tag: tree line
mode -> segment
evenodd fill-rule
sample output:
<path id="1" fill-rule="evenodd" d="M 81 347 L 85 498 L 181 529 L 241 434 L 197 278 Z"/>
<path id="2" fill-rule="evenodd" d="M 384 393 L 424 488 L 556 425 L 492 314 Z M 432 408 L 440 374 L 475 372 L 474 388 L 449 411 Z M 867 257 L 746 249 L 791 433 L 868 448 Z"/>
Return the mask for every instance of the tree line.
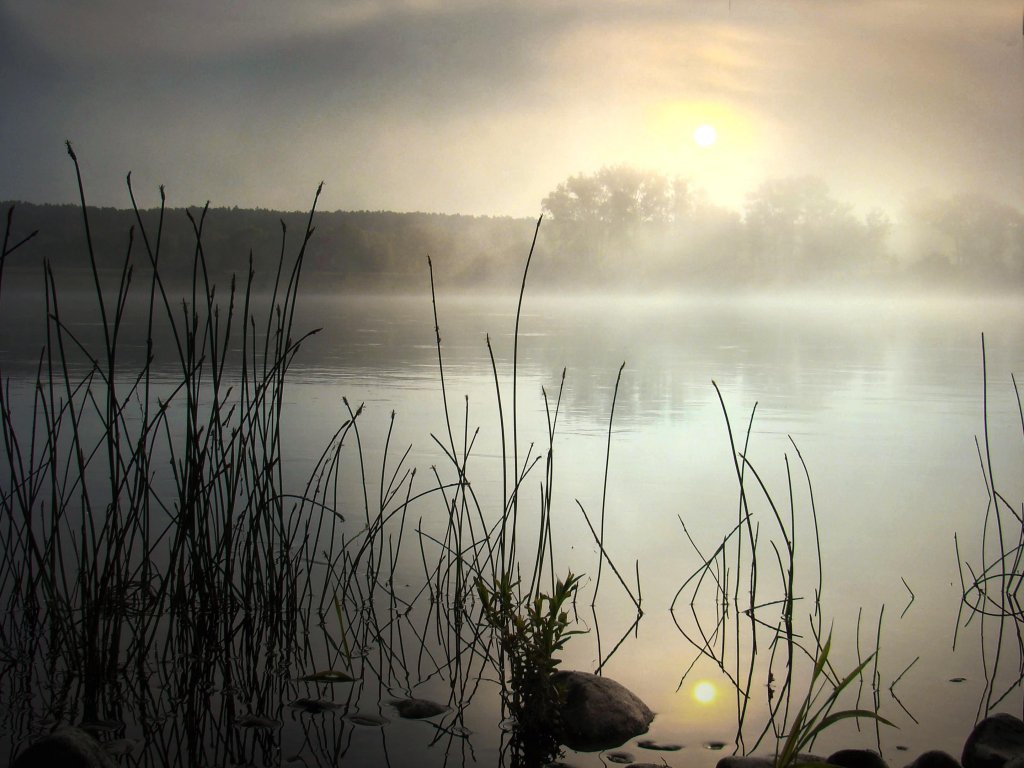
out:
<path id="1" fill-rule="evenodd" d="M 880 207 L 858 216 L 853 206 L 835 198 L 824 181 L 814 177 L 769 178 L 749 194 L 741 212 L 713 204 L 686 180 L 621 166 L 569 178 L 543 200 L 557 259 L 589 265 L 587 271 L 603 280 L 615 274 L 655 285 L 681 283 L 734 285 L 815 284 L 856 281 L 868 284 L 896 283 L 1024 287 L 1024 212 L 981 195 L 967 194 L 911 200 L 897 223 Z"/>
<path id="2" fill-rule="evenodd" d="M 850 204 L 837 200 L 823 181 L 813 177 L 769 179 L 748 195 L 742 211 L 716 205 L 687 180 L 622 166 L 569 177 L 541 201 L 544 218 L 531 271 L 539 287 L 596 289 L 720 287 L 757 289 L 782 285 L 904 285 L 1024 288 L 1024 212 L 974 193 L 909 201 L 896 222 L 881 208 L 859 215 Z M 429 287 L 425 257 L 432 256 L 438 283 L 456 288 L 517 286 L 536 222 L 524 218 L 360 211 L 318 213 L 305 267 L 315 290 L 415 291 Z M 202 243 L 209 273 L 220 281 L 232 274 L 245 277 L 251 256 L 258 279 L 269 285 L 283 244 L 288 254 L 296 252 L 307 213 L 212 207 L 203 220 Z M 23 233 L 39 230 L 30 247 L 19 251 L 5 267 L 8 273 L 39 274 L 42 261 L 47 259 L 60 275 L 88 269 L 81 210 L 76 206 L 4 202 L 4 210 L 15 204 L 14 226 Z M 130 242 L 129 232 L 136 223 L 132 210 L 89 208 L 90 227 L 101 269 L 119 270 L 128 252 L 139 269 L 149 263 L 138 241 Z M 201 209 L 167 209 L 162 233 L 161 274 L 188 285 L 196 238 L 188 213 L 198 223 Z M 140 213 L 149 234 L 155 232 L 160 212 L 150 209 Z"/>

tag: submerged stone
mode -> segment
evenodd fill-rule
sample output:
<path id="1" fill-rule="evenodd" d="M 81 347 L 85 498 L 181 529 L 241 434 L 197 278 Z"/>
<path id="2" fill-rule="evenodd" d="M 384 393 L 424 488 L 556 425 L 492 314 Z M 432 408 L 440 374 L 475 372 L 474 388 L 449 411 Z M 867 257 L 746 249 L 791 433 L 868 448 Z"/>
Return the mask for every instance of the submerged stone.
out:
<path id="1" fill-rule="evenodd" d="M 330 683 L 337 683 L 352 682 L 356 679 L 344 672 L 335 670 L 324 670 L 298 678 L 302 681 L 307 682 Z"/>
<path id="2" fill-rule="evenodd" d="M 279 721 L 263 715 L 245 714 L 236 719 L 235 724 L 238 727 L 256 729 L 273 729 L 280 728 L 283 724 Z"/>
<path id="3" fill-rule="evenodd" d="M 614 748 L 647 731 L 655 715 L 636 695 L 620 684 L 608 678 L 576 671 L 558 671 L 553 676 L 554 683 L 564 692 L 564 702 L 561 709 L 561 742 L 574 750 L 588 752 Z"/>
<path id="4" fill-rule="evenodd" d="M 400 717 L 407 719 L 422 719 L 432 717 L 443 713 L 447 711 L 448 707 L 439 703 L 427 699 L 415 698 L 408 698 L 390 702 L 397 710 Z"/>
<path id="5" fill-rule="evenodd" d="M 299 698 L 289 703 L 289 706 L 294 709 L 311 714 L 321 714 L 325 712 L 339 708 L 339 705 L 327 700 L 307 698 Z"/>
<path id="6" fill-rule="evenodd" d="M 659 751 L 678 751 L 682 749 L 682 745 L 671 743 L 658 742 L 650 739 L 647 739 L 638 741 L 638 747 L 648 750 Z"/>
<path id="7" fill-rule="evenodd" d="M 378 715 L 370 715 L 357 713 L 349 714 L 347 719 L 354 724 L 366 727 L 381 727 L 389 722 L 388 719 Z"/>

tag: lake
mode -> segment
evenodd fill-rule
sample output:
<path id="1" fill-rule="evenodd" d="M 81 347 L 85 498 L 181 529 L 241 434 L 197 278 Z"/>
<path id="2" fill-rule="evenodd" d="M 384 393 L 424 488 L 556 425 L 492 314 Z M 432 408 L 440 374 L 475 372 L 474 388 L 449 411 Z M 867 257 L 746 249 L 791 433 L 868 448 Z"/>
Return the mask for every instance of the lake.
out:
<path id="1" fill-rule="evenodd" d="M 450 296 L 441 290 L 436 301 L 444 379 L 442 388 L 430 296 L 304 296 L 298 305 L 296 329 L 323 328 L 303 344 L 290 369 L 281 424 L 285 481 L 299 486 L 337 430 L 361 404 L 357 433 L 347 435 L 338 474 L 339 536 L 358 537 L 407 446 L 404 466 L 418 470 L 399 496 L 415 497 L 378 552 L 391 598 L 380 598 L 384 632 L 364 649 L 359 687 L 320 686 L 318 696 L 346 703 L 344 709 L 310 714 L 285 705 L 305 669 L 281 669 L 276 731 L 235 729 L 238 759 L 259 764 L 433 765 L 496 765 L 503 744 L 495 674 L 470 652 L 464 665 L 424 664 L 422 646 L 443 657 L 452 631 L 417 596 L 439 555 L 455 497 L 438 491 L 456 472 L 444 449 L 462 457 L 473 489 L 467 520 L 487 521 L 503 504 L 511 469 L 502 470 L 502 424 L 508 459 L 512 458 L 512 402 L 515 397 L 519 465 L 540 457 L 521 485 L 519 554 L 532 564 L 540 497 L 550 491 L 550 557 L 555 575 L 584 574 L 572 619 L 585 632 L 568 639 L 561 667 L 595 671 L 629 686 L 657 713 L 649 737 L 684 747 L 678 753 L 643 750 L 634 740 L 622 747 L 640 761 L 709 766 L 735 748 L 739 703 L 729 679 L 749 679 L 750 705 L 744 716 L 743 745 L 749 749 L 766 723 L 769 703 L 769 642 L 781 619 L 790 542 L 793 549 L 793 615 L 798 643 L 814 651 L 813 625 L 832 635 L 832 662 L 841 676 L 879 648 L 852 694 L 899 726 L 845 723 L 819 739 L 816 753 L 846 746 L 880 748 L 891 765 L 902 765 L 929 748 L 945 749 L 958 757 L 988 689 L 996 624 L 961 612 L 963 561 L 979 572 L 992 558 L 993 517 L 985 534 L 988 493 L 979 453 L 989 455 L 996 486 L 1017 511 L 1024 496 L 1024 437 L 1011 374 L 1024 371 L 1024 304 L 1012 298 L 782 295 L 625 297 L 525 295 L 520 324 L 515 388 L 512 383 L 516 296 Z M 15 401 L 29 402 L 34 354 L 9 324 L 0 337 L 0 352 Z M 441 721 L 405 721 L 387 702 L 408 695 L 453 702 L 469 690 L 473 705 Z M 324 628 L 308 627 L 303 658 L 317 669 L 337 666 L 339 629 L 327 610 Z M 1019 678 L 1017 646 L 1007 640 L 995 675 L 997 695 Z M 752 655 L 749 603 L 751 552 L 756 539 L 759 653 Z M 137 757 L 146 753 L 144 730 L 126 708 L 123 719 Z M 3 721 L 6 743 L 38 729 L 8 714 Z M 798 653 L 793 698 L 798 704 L 807 678 L 807 660 Z M 569 765 L 602 765 L 608 756 L 568 752 Z M 1016 688 L 994 709 L 1021 714 L 1021 692 Z M 174 367 L 158 355 L 154 367 L 165 387 L 174 381 Z M 389 720 L 381 726 L 358 722 L 350 714 L 370 711 Z M 982 333 L 987 361 L 988 448 L 985 434 Z M 604 561 L 582 510 L 595 526 L 603 518 Z M 309 571 L 332 594 L 328 566 Z M 749 518 L 742 517 L 737 467 L 744 468 L 744 498 Z M 728 426 L 748 463 L 735 465 Z M 1020 523 L 1005 535 L 1008 548 L 1020 539 Z M 630 593 L 643 595 L 640 621 Z M 757 751 L 775 749 L 770 735 Z M 232 696 L 227 682 L 217 706 Z"/>

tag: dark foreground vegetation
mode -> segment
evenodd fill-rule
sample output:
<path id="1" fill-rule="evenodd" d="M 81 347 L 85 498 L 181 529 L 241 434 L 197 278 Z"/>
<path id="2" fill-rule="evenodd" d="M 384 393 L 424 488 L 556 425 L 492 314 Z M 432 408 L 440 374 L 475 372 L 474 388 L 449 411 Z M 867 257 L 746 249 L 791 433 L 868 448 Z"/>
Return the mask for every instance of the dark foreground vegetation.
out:
<path id="1" fill-rule="evenodd" d="M 130 211 L 134 221 L 105 256 L 81 180 L 77 265 L 32 253 L 41 238 L 9 208 L 0 263 L 0 312 L 14 261 L 36 259 L 45 293 L 46 335 L 28 394 L 18 394 L 0 364 L 0 547 L 0 691 L 2 760 L 62 724 L 77 724 L 132 765 L 283 764 L 295 753 L 308 764 L 497 764 L 535 768 L 557 757 L 564 742 L 559 655 L 584 632 L 597 637 L 596 673 L 628 644 L 645 613 L 639 560 L 632 569 L 616 566 L 604 545 L 605 495 L 598 510 L 576 500 L 598 553 L 586 579 L 558 562 L 551 521 L 560 392 L 543 392 L 547 433 L 525 440 L 518 421 L 518 310 L 510 366 L 490 349 L 501 448 L 500 495 L 490 499 L 473 484 L 476 436 L 468 405 L 446 391 L 442 335 L 434 301 L 439 390 L 445 430 L 432 436 L 440 460 L 420 475 L 387 433 L 379 466 L 369 466 L 360 431 L 361 406 L 345 405 L 348 415 L 303 477 L 293 477 L 282 433 L 289 365 L 316 333 L 294 328 L 294 311 L 314 231 L 312 210 L 294 227 L 279 223 L 267 305 L 255 299 L 255 265 L 217 288 L 213 251 L 237 246 L 206 241 L 220 212 Z M 883 727 L 877 653 L 883 634 L 879 612 L 872 653 L 830 634 L 818 546 L 817 516 L 809 472 L 795 443 L 782 492 L 770 488 L 746 457 L 754 414 L 736 431 L 721 399 L 738 491 L 733 521 L 712 548 L 695 541 L 679 519 L 694 553 L 669 606 L 681 653 L 711 660 L 731 681 L 736 704 L 735 751 L 774 750 L 776 764 L 787 767 L 834 723 L 855 718 Z M 990 494 L 980 563 L 964 558 L 964 612 L 987 628 L 988 687 L 978 713 L 998 707 L 1024 681 L 1024 641 L 1017 593 L 1024 559 L 1024 522 L 1000 490 L 986 438 L 977 449 Z M 87 338 L 63 310 L 62 292 L 84 274 L 94 294 Z M 596 605 L 611 592 L 636 615 L 602 645 Z M 423 719 L 428 743 L 411 746 L 389 742 L 387 714 Z M 191 233 L 188 261 L 167 262 L 171 219 Z M 494 733 L 478 738 L 467 725 L 474 702 L 493 711 Z M 156 343 L 169 345 L 177 370 L 169 379 L 153 370 Z M 537 228 L 519 267 L 520 310 L 536 250 Z M 813 522 L 811 544 L 796 545 L 797 511 L 802 507 Z M 125 339 L 132 337 L 146 349 L 140 367 L 125 364 Z M 618 378 L 609 406 L 606 484 L 618 387 Z M 359 729 L 382 729 L 369 757 Z M 846 669 L 833 650 L 840 644 L 858 649 Z M 283 751 L 285 721 L 300 733 Z M 346 488 L 360 503 L 341 514 Z M 439 702 L 420 697 L 427 690 L 444 692 Z M 841 708 L 855 687 L 857 702 Z M 141 293 L 141 318 L 131 299 Z"/>
<path id="2" fill-rule="evenodd" d="M 822 180 L 806 177 L 768 180 L 750 194 L 742 212 L 714 205 L 687 181 L 617 166 L 566 180 L 541 202 L 547 222 L 537 244 L 538 260 L 532 277 L 540 288 L 607 289 L 700 289 L 756 290 L 778 286 L 872 289 L 1018 290 L 1024 287 L 1024 212 L 976 193 L 909 201 L 897 219 L 879 208 L 860 214 L 833 195 Z M 422 254 L 433 255 L 445 286 L 499 288 L 517 284 L 523 254 L 529 247 L 530 222 L 524 219 L 412 213 L 339 211 L 317 214 L 317 237 L 309 244 L 304 263 L 320 290 L 423 290 Z M 209 219 L 203 231 L 209 277 L 220 282 L 245 271 L 250 251 L 255 259 L 257 290 L 269 287 L 279 253 L 280 224 L 299 232 L 305 214 L 220 208 Z M 85 273 L 80 213 L 75 206 L 17 203 L 20 224 L 39 233 L 31 257 L 12 260 L 7 272 L 37 274 L 39 260 Z M 161 214 L 160 209 L 132 210 L 90 209 L 91 235 L 101 272 L 118 270 L 126 231 L 138 222 L 153 230 Z M 197 216 L 200 209 L 168 210 L 162 235 L 169 284 L 186 285 L 194 234 L 185 213 Z"/>

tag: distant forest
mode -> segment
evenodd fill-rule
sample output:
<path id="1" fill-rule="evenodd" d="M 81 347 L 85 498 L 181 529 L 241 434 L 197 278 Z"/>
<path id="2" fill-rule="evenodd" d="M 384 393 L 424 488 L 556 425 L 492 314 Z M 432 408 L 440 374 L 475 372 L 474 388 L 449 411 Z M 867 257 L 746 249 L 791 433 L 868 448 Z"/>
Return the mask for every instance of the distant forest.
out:
<path id="1" fill-rule="evenodd" d="M 1024 287 L 1024 212 L 982 196 L 967 194 L 909 202 L 896 223 L 880 208 L 858 216 L 851 205 L 835 199 L 825 183 L 813 177 L 770 179 L 749 195 L 742 211 L 716 206 L 685 180 L 621 166 L 567 179 L 541 201 L 544 217 L 530 274 L 535 290 L 671 290 L 702 289 L 752 290 L 788 286 L 907 287 L 1018 290 Z M 426 257 L 431 256 L 439 286 L 454 288 L 517 288 L 536 222 L 519 218 L 361 211 L 317 213 L 304 267 L 307 291 L 420 291 L 429 287 Z M 308 213 L 211 207 L 202 225 L 203 251 L 211 277 L 220 282 L 232 274 L 245 277 L 251 252 L 260 288 L 272 281 L 286 230 L 285 253 L 291 259 L 298 250 Z M 44 258 L 71 283 L 88 265 L 81 209 L 72 205 L 41 205 L 8 201 L 0 204 L 5 212 L 14 204 L 13 238 L 38 230 L 38 235 L 4 266 L 8 275 L 36 275 Z M 89 208 L 89 222 L 99 263 L 104 270 L 118 270 L 129 250 L 129 234 L 136 222 L 131 210 Z M 165 210 L 160 273 L 170 281 L 190 282 L 196 238 L 184 208 Z M 137 270 L 146 268 L 148 261 L 137 230 L 130 253 Z M 157 230 L 158 210 L 145 210 L 141 216 L 151 239 Z M 201 209 L 189 208 L 198 222 Z"/>

